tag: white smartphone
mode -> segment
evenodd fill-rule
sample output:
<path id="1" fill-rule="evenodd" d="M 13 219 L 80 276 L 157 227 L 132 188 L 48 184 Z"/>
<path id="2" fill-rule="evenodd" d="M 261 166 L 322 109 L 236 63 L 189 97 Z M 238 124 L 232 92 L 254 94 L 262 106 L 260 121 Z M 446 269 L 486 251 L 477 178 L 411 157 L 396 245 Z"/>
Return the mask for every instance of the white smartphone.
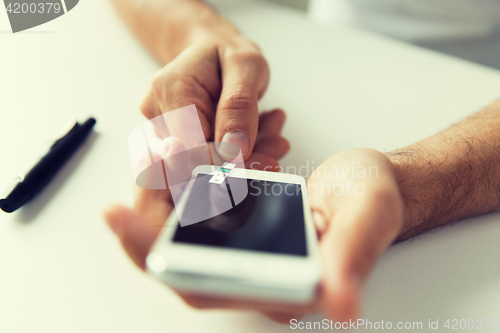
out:
<path id="1" fill-rule="evenodd" d="M 147 257 L 147 270 L 175 290 L 193 293 L 234 298 L 303 304 L 311 303 L 315 298 L 322 273 L 319 261 L 316 232 L 313 223 L 304 178 L 296 175 L 235 168 L 231 170 L 225 181 L 220 185 L 212 183 L 219 167 L 209 166 L 198 166 L 194 171 L 171 215 Z M 213 207 L 213 201 L 224 202 L 224 196 L 229 199 L 231 205 L 221 210 L 222 204 L 218 204 L 220 214 L 207 214 L 208 218 L 198 222 L 180 223 L 179 215 L 189 215 L 193 212 L 207 211 L 208 207 Z M 246 192 L 241 196 L 242 187 Z M 237 185 L 245 184 L 236 190 Z"/>

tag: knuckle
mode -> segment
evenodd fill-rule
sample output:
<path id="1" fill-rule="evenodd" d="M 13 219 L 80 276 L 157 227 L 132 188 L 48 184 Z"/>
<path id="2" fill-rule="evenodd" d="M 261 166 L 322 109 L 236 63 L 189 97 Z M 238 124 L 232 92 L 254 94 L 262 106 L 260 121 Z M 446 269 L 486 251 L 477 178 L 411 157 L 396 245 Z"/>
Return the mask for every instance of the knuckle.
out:
<path id="1" fill-rule="evenodd" d="M 169 79 L 169 75 L 162 70 L 161 70 L 154 75 L 151 83 L 151 88 L 156 96 L 160 97 L 163 95 L 165 87 Z"/>
<path id="2" fill-rule="evenodd" d="M 151 119 L 153 116 L 154 111 L 152 110 L 151 106 L 151 102 L 150 100 L 146 98 L 140 103 L 139 108 L 142 114 L 149 119 Z"/>
<path id="3" fill-rule="evenodd" d="M 156 76 L 154 78 L 152 82 L 152 88 L 160 104 L 165 105 L 179 97 L 197 96 L 196 87 L 197 87 L 195 78 L 189 75 L 169 71 Z"/>
<path id="4" fill-rule="evenodd" d="M 192 76 L 186 75 L 178 75 L 170 78 L 166 85 L 169 92 L 175 96 L 178 95 L 186 96 L 191 96 L 195 93 L 194 89 L 197 87 L 196 80 Z"/>
<path id="5" fill-rule="evenodd" d="M 245 49 L 247 49 L 256 52 L 260 54 L 260 48 L 257 43 L 247 37 L 243 36 L 239 36 L 241 37 L 238 39 L 237 46 L 238 44 L 240 48 Z"/>
<path id="6" fill-rule="evenodd" d="M 260 53 L 256 52 L 246 52 L 242 57 L 244 62 L 245 61 L 251 63 L 257 71 L 266 71 L 268 70 L 268 66 L 267 62 L 263 56 Z"/>
<path id="7" fill-rule="evenodd" d="M 257 70 L 264 70 L 268 68 L 267 62 L 263 56 L 257 48 L 229 48 L 227 52 L 227 57 L 236 63 L 241 64 L 250 64 Z"/>
<path id="8" fill-rule="evenodd" d="M 220 110 L 227 111 L 225 110 L 238 111 L 245 111 L 249 110 L 253 108 L 255 103 L 255 99 L 251 95 L 250 93 L 242 89 L 238 89 L 226 94 L 225 98 L 221 101 Z"/>

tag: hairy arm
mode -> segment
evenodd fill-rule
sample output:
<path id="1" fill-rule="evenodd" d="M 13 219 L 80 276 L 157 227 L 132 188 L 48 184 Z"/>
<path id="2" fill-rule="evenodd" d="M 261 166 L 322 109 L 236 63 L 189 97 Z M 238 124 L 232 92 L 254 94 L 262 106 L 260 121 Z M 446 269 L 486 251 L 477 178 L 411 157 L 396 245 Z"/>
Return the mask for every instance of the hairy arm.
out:
<path id="1" fill-rule="evenodd" d="M 405 204 L 404 226 L 397 240 L 406 239 L 425 230 L 458 220 L 495 211 L 500 209 L 500 100 L 497 101 L 480 111 L 431 137 L 407 147 L 393 151 L 386 154 L 395 166 L 400 190 Z"/>
<path id="2" fill-rule="evenodd" d="M 208 5 L 199 0 L 111 0 L 117 11 L 133 33 L 156 58 L 164 64 L 168 63 L 193 42 L 208 36 L 216 38 L 228 38 L 239 35 L 238 30 Z"/>

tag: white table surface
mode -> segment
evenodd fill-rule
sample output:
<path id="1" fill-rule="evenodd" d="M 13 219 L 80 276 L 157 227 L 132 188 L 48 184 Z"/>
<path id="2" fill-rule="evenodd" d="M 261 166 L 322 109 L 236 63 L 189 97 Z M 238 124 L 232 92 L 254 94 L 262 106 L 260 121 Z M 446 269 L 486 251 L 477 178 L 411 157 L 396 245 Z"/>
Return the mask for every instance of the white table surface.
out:
<path id="1" fill-rule="evenodd" d="M 102 219 L 101 210 L 110 202 L 132 203 L 133 178 L 128 158 L 127 135 L 143 120 L 137 105 L 158 65 L 127 31 L 105 0 L 85 0 L 63 17 L 24 33 L 10 34 L 6 12 L 0 9 L 0 186 L 4 186 L 32 161 L 45 142 L 71 118 L 93 115 L 97 118 L 96 133 L 37 199 L 14 214 L 0 214 L 0 332 L 288 332 L 291 328 L 276 324 L 257 314 L 237 311 L 199 311 L 188 308 L 175 294 L 133 266 Z M 494 100 L 500 93 L 500 76 L 499 72 L 355 30 L 316 27 L 295 11 L 270 5 L 237 2 L 217 3 L 218 8 L 261 46 L 270 64 L 272 75 L 270 87 L 261 104 L 263 108 L 284 107 L 289 116 L 285 131 L 293 148 L 283 162 L 285 166 L 317 165 L 330 155 L 349 148 L 362 146 L 385 150 L 403 146 L 432 134 Z M 500 318 L 500 230 L 499 215 L 494 214 L 462 222 L 389 249 L 380 261 L 366 288 L 363 317 L 375 321 L 422 321 L 425 328 L 428 320 Z M 303 320 L 321 320 L 321 315 L 310 315 Z"/>

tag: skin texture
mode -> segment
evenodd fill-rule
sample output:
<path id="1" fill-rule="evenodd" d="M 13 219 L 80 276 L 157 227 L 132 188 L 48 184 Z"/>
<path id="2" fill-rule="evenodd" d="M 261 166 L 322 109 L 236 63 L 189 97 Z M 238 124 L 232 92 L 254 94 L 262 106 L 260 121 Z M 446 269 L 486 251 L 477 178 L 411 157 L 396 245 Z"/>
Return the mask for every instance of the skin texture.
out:
<path id="1" fill-rule="evenodd" d="M 309 306 L 300 308 L 282 304 L 259 303 L 186 294 L 179 295 L 188 304 L 197 308 L 233 308 L 254 309 L 279 322 L 287 323 L 307 312 L 321 310 L 330 318 L 341 322 L 360 317 L 362 288 L 378 259 L 391 244 L 407 239 L 426 230 L 468 217 L 496 211 L 500 208 L 500 118 L 500 100 L 489 106 L 434 136 L 395 151 L 384 153 L 369 149 L 354 149 L 333 156 L 318 167 L 308 180 L 308 190 L 324 268 L 324 277 L 317 301 Z M 281 109 L 258 115 L 257 101 L 264 94 L 269 78 L 269 69 L 257 46 L 240 35 L 235 28 L 206 5 L 198 1 L 156 0 L 111 0 L 131 30 L 159 61 L 167 65 L 156 75 L 140 109 L 149 118 L 192 103 L 196 104 L 206 139 L 220 141 L 228 131 L 243 131 L 248 137 L 245 155 L 246 165 L 256 165 L 265 170 L 278 170 L 278 160 L 289 151 L 289 143 L 280 135 L 286 116 Z M 112 205 L 105 213 L 105 219 L 120 240 L 126 252 L 138 267 L 144 269 L 146 255 L 172 209 L 171 194 L 166 190 L 148 190 L 137 188 L 135 204 L 132 208 Z M 176 153 L 176 145 L 171 142 L 167 155 Z M 356 172 L 333 172 L 355 167 Z M 355 187 L 363 190 L 362 195 L 353 194 Z M 358 170 L 374 170 L 363 175 Z"/>
<path id="2" fill-rule="evenodd" d="M 150 119 L 163 113 L 193 104 L 197 107 L 205 137 L 209 141 L 227 141 L 240 145 L 245 161 L 249 158 L 254 148 L 259 122 L 258 101 L 266 91 L 270 76 L 268 65 L 256 44 L 241 35 L 236 28 L 203 2 L 186 0 L 111 0 L 120 15 L 135 35 L 165 67 L 156 74 L 148 91 L 141 105 L 141 111 Z M 233 132 L 237 135 L 224 136 Z"/>
<path id="3" fill-rule="evenodd" d="M 500 160 L 500 99 L 480 111 L 429 138 L 401 149 L 386 154 L 396 167 L 398 180 L 406 208 L 404 228 L 397 240 L 403 240 L 421 232 L 450 222 L 499 210 L 500 206 L 500 171 L 498 167 Z"/>

